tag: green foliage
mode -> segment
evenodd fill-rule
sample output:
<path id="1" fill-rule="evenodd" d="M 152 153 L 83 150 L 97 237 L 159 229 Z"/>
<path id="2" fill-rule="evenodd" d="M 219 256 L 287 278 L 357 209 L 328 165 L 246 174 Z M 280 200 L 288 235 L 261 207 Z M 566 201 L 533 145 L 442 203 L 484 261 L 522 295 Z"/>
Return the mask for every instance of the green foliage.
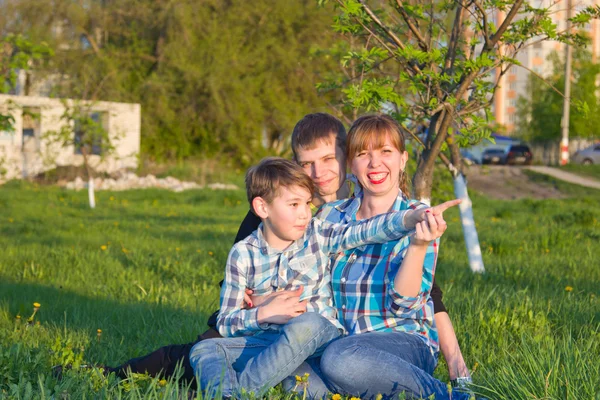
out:
<path id="1" fill-rule="evenodd" d="M 531 1 L 485 1 L 476 3 L 459 1 L 431 2 L 393 2 L 338 0 L 333 28 L 349 44 L 345 55 L 339 53 L 340 45 L 334 46 L 331 55 L 339 60 L 341 69 L 338 76 L 327 76 L 319 87 L 322 93 L 335 93 L 342 110 L 353 117 L 361 113 L 385 109 L 392 111 L 402 125 L 416 135 L 426 128 L 427 133 L 414 182 L 417 197 L 430 197 L 429 178 L 433 172 L 434 160 L 443 152 L 457 166 L 460 160 L 451 159 L 460 153 L 449 149 L 455 146 L 467 146 L 489 138 L 494 124 L 489 111 L 501 77 L 512 65 L 519 65 L 517 58 L 518 52 L 532 41 L 554 40 L 581 45 L 585 43 L 584 34 L 559 32 L 551 17 L 556 10 Z M 597 7 L 591 7 L 579 12 L 572 20 L 574 27 L 582 27 L 592 19 L 600 17 Z M 495 21 L 490 16 L 504 10 L 504 20 Z"/>
<path id="2" fill-rule="evenodd" d="M 534 76 L 530 77 L 527 90 L 530 95 L 527 99 L 519 98 L 518 128 L 517 133 L 527 140 L 541 142 L 558 140 L 561 136 L 561 123 L 564 98 L 555 88 L 564 88 L 564 63 L 555 52 L 549 58 L 553 65 L 553 74 L 547 78 L 547 83 Z M 570 136 L 584 138 L 600 137 L 600 99 L 597 94 L 596 85 L 597 76 L 600 72 L 600 66 L 592 61 L 590 52 L 585 50 L 575 51 L 573 65 L 573 76 L 569 128 Z"/>
<path id="3" fill-rule="evenodd" d="M 314 49 L 332 44 L 333 34 L 327 32 L 329 7 L 317 8 L 313 0 L 292 3 L 275 0 L 262 0 L 250 2 L 197 1 L 159 2 L 147 0 L 124 0 L 82 3 L 69 0 L 25 0 L 0 6 L 6 17 L 0 16 L 0 27 L 4 21 L 6 31 L 23 32 L 51 44 L 56 51 L 53 63 L 44 71 L 56 74 L 54 95 L 58 97 L 142 103 L 142 153 L 156 160 L 221 157 L 231 159 L 240 164 L 250 164 L 263 155 L 277 153 L 285 156 L 292 127 L 304 114 L 326 108 L 327 96 L 318 96 L 314 86 L 317 74 L 332 69 L 333 61 L 312 56 Z"/>

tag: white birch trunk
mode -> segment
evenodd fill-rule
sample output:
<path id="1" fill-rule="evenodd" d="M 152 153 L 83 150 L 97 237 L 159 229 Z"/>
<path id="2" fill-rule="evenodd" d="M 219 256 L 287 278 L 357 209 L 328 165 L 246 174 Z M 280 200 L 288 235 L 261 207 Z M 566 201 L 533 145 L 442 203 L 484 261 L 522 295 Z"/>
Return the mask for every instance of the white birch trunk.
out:
<path id="1" fill-rule="evenodd" d="M 88 183 L 88 193 L 90 208 L 94 209 L 95 207 L 95 199 L 94 186 L 94 182 L 93 178 L 90 177 Z"/>
<path id="2" fill-rule="evenodd" d="M 468 257 L 471 270 L 475 273 L 483 273 L 485 272 L 480 245 L 474 219 L 472 207 L 472 203 L 468 195 L 467 185 L 463 175 L 459 173 L 457 173 L 454 179 L 454 190 L 456 198 L 463 200 L 459 206 L 465 242 L 467 249 Z"/>

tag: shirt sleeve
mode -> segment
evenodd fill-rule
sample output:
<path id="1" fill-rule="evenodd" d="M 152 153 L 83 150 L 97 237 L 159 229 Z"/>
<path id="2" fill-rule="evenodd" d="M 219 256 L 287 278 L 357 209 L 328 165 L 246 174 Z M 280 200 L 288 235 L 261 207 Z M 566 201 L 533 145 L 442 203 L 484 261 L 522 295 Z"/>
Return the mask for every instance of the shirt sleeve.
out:
<path id="1" fill-rule="evenodd" d="M 315 233 L 318 237 L 323 252 L 327 254 L 331 255 L 341 250 L 346 250 L 369 244 L 383 243 L 394 240 L 397 240 L 406 235 L 414 233 L 415 229 L 409 230 L 404 226 L 404 217 L 409 210 L 400 211 L 382 214 L 366 220 L 354 221 L 347 223 L 333 223 L 314 218 L 312 221 L 314 225 Z"/>
<path id="2" fill-rule="evenodd" d="M 251 258 L 249 252 L 242 246 L 235 245 L 231 250 L 227 262 L 226 267 L 225 280 L 222 286 L 221 291 L 220 304 L 221 308 L 217 320 L 217 327 L 220 334 L 225 337 L 243 336 L 263 329 L 259 323 L 257 318 L 258 308 L 246 309 L 242 309 L 244 298 L 244 293 L 247 286 L 247 279 L 251 262 Z"/>
<path id="3" fill-rule="evenodd" d="M 430 296 L 433 302 L 434 308 L 434 313 L 436 314 L 442 312 L 448 312 L 446 307 L 443 301 L 443 292 L 436 282 L 435 277 L 433 282 L 431 291 Z"/>
<path id="4" fill-rule="evenodd" d="M 439 238 L 429 244 L 426 252 L 423 264 L 423 274 L 420 291 L 416 297 L 403 296 L 395 290 L 394 283 L 395 275 L 399 269 L 392 274 L 391 273 L 386 276 L 386 285 L 388 289 L 388 295 L 386 301 L 386 306 L 393 314 L 399 318 L 415 319 L 417 315 L 427 303 L 429 301 L 437 260 L 439 245 Z M 402 262 L 407 251 L 408 245 L 402 251 Z"/>

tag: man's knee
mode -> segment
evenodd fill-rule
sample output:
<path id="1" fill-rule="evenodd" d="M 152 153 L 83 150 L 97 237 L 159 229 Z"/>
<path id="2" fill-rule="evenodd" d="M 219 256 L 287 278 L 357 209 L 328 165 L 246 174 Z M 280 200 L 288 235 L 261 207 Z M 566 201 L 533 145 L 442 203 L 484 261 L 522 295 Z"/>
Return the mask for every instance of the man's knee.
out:
<path id="1" fill-rule="evenodd" d="M 312 337 L 325 332 L 329 333 L 336 332 L 337 328 L 326 318 L 315 312 L 307 312 L 291 320 L 283 327 L 283 331 L 289 334 L 295 334 L 304 335 Z"/>

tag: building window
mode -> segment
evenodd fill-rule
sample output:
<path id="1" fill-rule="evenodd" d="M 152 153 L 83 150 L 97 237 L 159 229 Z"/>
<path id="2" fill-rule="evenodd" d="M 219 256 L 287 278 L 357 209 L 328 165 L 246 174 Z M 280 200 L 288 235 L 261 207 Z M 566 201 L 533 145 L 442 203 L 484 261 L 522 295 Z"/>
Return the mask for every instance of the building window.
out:
<path id="1" fill-rule="evenodd" d="M 516 82 L 512 81 L 514 82 L 510 82 L 509 87 L 511 90 L 515 90 L 517 85 Z"/>
<path id="2" fill-rule="evenodd" d="M 83 154 L 82 149 L 85 145 L 88 149 L 88 154 L 95 155 L 102 155 L 102 141 L 103 131 L 107 129 L 108 125 L 108 113 L 104 112 L 91 112 L 86 120 L 76 120 L 74 130 L 74 152 L 79 155 Z"/>

